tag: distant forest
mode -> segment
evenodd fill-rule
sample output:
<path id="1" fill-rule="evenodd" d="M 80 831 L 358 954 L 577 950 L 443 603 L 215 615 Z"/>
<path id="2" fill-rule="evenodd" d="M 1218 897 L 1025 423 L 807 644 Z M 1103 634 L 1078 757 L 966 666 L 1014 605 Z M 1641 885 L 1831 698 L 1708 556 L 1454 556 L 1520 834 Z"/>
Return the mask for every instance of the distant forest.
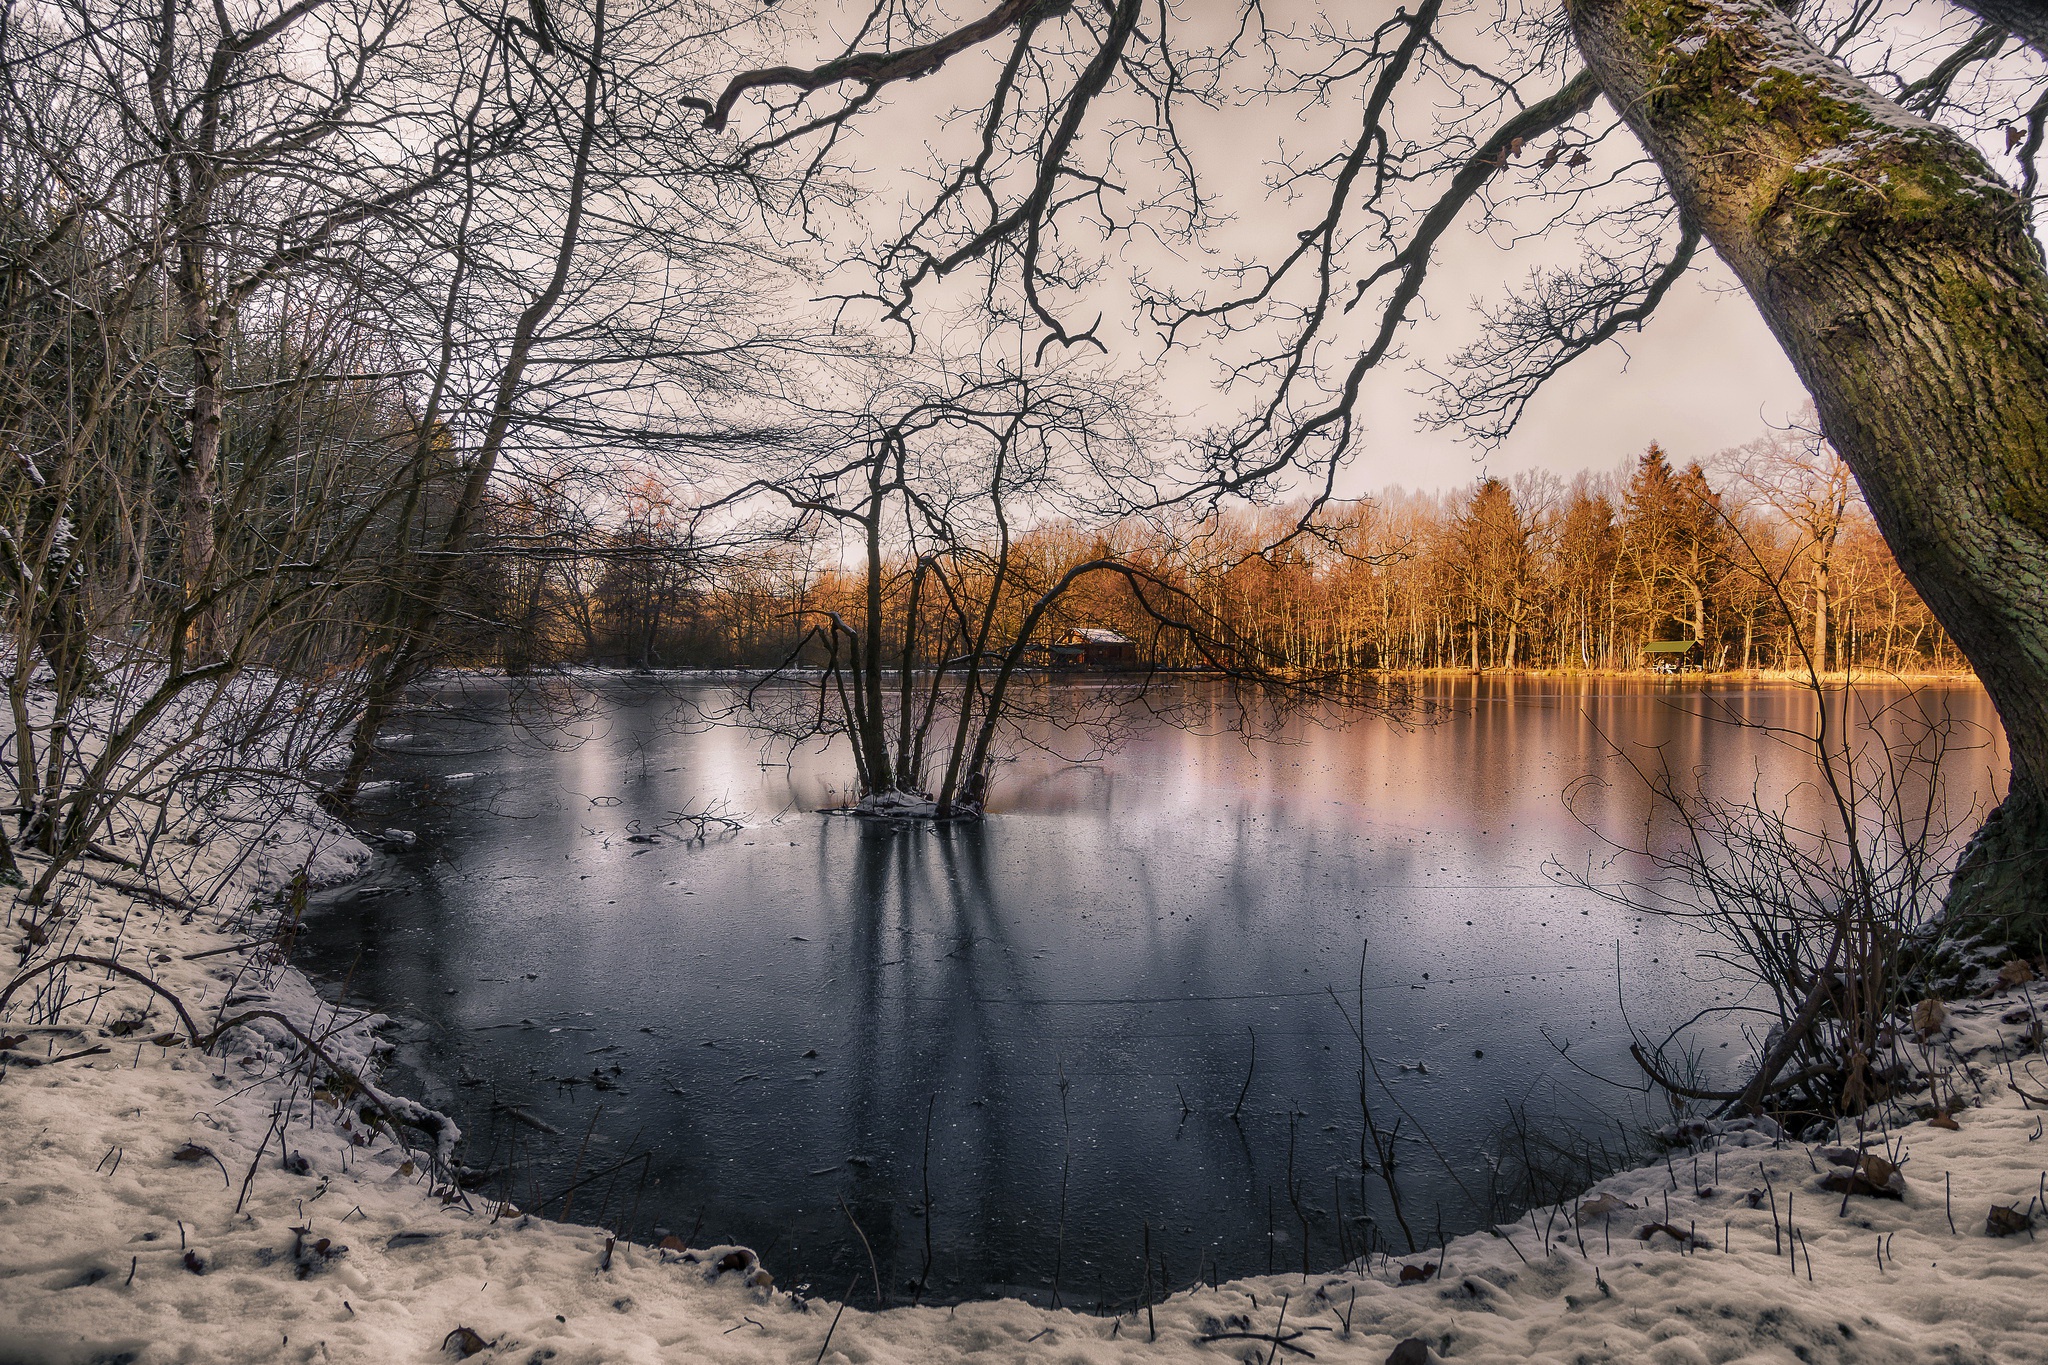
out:
<path id="1" fill-rule="evenodd" d="M 1656 445 L 1608 474 L 1490 476 L 1448 493 L 1389 490 L 1356 502 L 1229 509 L 1186 520 L 1127 518 L 1099 528 L 1055 521 L 1017 534 L 1005 612 L 1020 619 L 1033 597 L 1077 563 L 1111 555 L 1173 584 L 1273 665 L 1317 673 L 1378 669 L 1633 669 L 1681 658 L 1707 670 L 1966 671 L 1967 665 L 1898 568 L 1845 466 L 1812 431 L 1796 427 L 1680 468 Z M 490 554 L 473 563 L 465 584 L 470 631 L 456 651 L 461 662 L 520 671 L 568 662 L 640 668 L 822 666 L 825 647 L 812 627 L 834 615 L 858 626 L 868 611 L 862 547 L 828 532 L 736 548 L 696 529 L 689 510 L 652 481 L 626 496 L 609 526 L 533 481 L 488 509 Z M 1126 580 L 1111 576 L 1078 583 L 1041 623 L 1041 645 L 1074 627 L 1113 628 L 1134 640 L 1141 664 L 1162 669 L 1201 667 L 1183 633 L 1160 628 L 1134 598 Z M 883 568 L 889 658 L 899 656 L 912 559 L 901 552 Z M 925 661 L 944 646 L 943 610 L 925 608 L 931 635 L 914 652 Z M 1689 656 L 1645 650 L 1652 642 L 1699 641 Z"/>

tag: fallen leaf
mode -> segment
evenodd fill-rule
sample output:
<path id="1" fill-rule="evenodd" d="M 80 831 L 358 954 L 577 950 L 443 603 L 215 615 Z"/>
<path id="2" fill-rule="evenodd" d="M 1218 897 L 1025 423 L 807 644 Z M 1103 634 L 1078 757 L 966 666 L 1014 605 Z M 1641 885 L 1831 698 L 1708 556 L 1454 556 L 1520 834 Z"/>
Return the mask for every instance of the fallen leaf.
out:
<path id="1" fill-rule="evenodd" d="M 1883 1157 L 1867 1153 L 1851 1169 L 1834 1171 L 1821 1180 L 1822 1188 L 1831 1192 L 1903 1201 L 1905 1183 L 1896 1166 Z"/>
<path id="2" fill-rule="evenodd" d="M 1986 1222 L 1986 1235 L 1992 1237 L 2005 1237 L 2028 1231 L 2032 1225 L 2031 1217 L 2014 1207 L 2006 1206 L 1992 1206 L 1989 1211 Z"/>
<path id="3" fill-rule="evenodd" d="M 1998 980 L 2001 987 L 2010 988 L 2028 983 L 2036 979 L 2036 975 L 2031 965 L 2026 960 L 2015 958 L 2003 964 L 1998 973 Z"/>
<path id="4" fill-rule="evenodd" d="M 214 1152 L 208 1147 L 200 1144 L 188 1142 L 171 1153 L 173 1160 L 190 1163 L 215 1158 Z"/>
<path id="5" fill-rule="evenodd" d="M 468 1326 L 458 1326 L 445 1337 L 441 1347 L 444 1351 L 453 1346 L 460 1358 L 467 1358 L 487 1349 L 490 1344 Z"/>
<path id="6" fill-rule="evenodd" d="M 1610 1192 L 1602 1192 L 1583 1202 L 1578 1208 L 1578 1218 L 1582 1222 L 1603 1218 L 1621 1210 L 1632 1208 L 1632 1205 Z"/>

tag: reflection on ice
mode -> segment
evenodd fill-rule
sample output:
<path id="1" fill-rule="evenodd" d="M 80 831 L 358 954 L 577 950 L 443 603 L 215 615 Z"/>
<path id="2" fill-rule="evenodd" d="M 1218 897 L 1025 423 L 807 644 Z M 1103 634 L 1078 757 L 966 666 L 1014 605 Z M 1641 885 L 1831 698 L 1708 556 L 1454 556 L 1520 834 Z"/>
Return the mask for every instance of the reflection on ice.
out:
<path id="1" fill-rule="evenodd" d="M 830 1288 L 866 1264 L 849 1213 L 902 1298 L 932 1245 L 931 1299 L 1008 1292 L 1087 1303 L 1136 1293 L 1143 1237 L 1176 1279 L 1335 1262 L 1343 1250 L 1425 1243 L 1483 1220 L 1516 1158 L 1501 1145 L 1512 1112 L 1531 1116 L 1515 1141 L 1551 1140 L 1564 1160 L 1596 1163 L 1624 1146 L 1639 1098 L 1586 1075 L 1635 1082 L 1615 1006 L 1617 984 L 1639 1026 L 1664 1025 L 1739 989 L 1682 924 L 1636 918 L 1543 874 L 1547 859 L 1600 878 L 1620 875 L 1560 797 L 1576 777 L 1625 773 L 1604 740 L 1740 787 L 1796 780 L 1798 754 L 1712 717 L 1696 686 L 1458 678 L 1434 685 L 1451 718 L 1430 727 L 1293 725 L 1276 743 L 1164 727 L 1142 728 L 1108 761 L 1075 768 L 1032 753 L 1004 767 L 982 826 L 823 818 L 850 785 L 838 754 L 766 750 L 755 733 L 675 724 L 675 693 L 709 683 L 591 683 L 568 734 L 523 737 L 491 721 L 511 704 L 472 694 L 461 722 L 427 716 L 414 728 L 447 755 L 493 748 L 487 773 L 467 759 L 399 752 L 381 764 L 372 818 L 419 833 L 377 882 L 412 896 L 341 896 L 315 925 L 315 965 L 359 995 L 429 1026 L 402 1058 L 473 1136 L 470 1163 L 493 1168 L 521 1204 L 646 1149 L 653 1159 L 577 1196 L 575 1216 L 684 1229 L 757 1247 L 781 1282 Z M 1999 754 L 1982 692 L 1962 686 L 1928 696 L 1981 729 L 1947 767 L 1952 800 L 1985 802 Z M 1405 1218 L 1396 1220 L 1359 1114 L 1359 1052 L 1343 1013 L 1360 1003 L 1379 1079 L 1368 1089 L 1397 1170 Z M 1795 718 L 1802 699 L 1788 688 L 1756 687 L 1712 693 L 1713 702 L 1764 720 Z M 1588 790 L 1580 815 L 1641 822 L 1641 794 L 1621 782 Z M 741 820 L 676 824 L 692 810 Z"/>

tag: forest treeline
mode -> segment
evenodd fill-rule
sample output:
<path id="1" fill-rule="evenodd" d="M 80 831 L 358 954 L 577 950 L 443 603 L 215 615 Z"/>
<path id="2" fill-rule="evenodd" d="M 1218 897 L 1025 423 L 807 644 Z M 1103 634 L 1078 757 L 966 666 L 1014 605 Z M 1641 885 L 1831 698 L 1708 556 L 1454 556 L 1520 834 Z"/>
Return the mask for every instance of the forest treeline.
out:
<path id="1" fill-rule="evenodd" d="M 1355 669 L 1628 669 L 1681 658 L 1706 669 L 1914 673 L 1968 668 L 1894 561 L 1845 467 L 1811 431 L 1793 426 L 1701 463 L 1676 466 L 1658 445 L 1611 472 L 1562 477 L 1539 471 L 1436 493 L 1395 489 L 1306 515 L 1302 504 L 1234 509 L 1179 523 L 1127 518 L 1096 528 L 1061 520 L 1018 535 L 1004 614 L 1020 620 L 1031 602 L 1077 563 L 1115 557 L 1170 585 L 1271 665 L 1320 675 Z M 816 535 L 736 553 L 702 542 L 685 507 L 651 481 L 628 494 L 609 527 L 591 528 L 585 512 L 529 488 L 489 509 L 495 544 L 562 548 L 491 556 L 470 577 L 468 664 L 520 670 L 564 662 L 645 668 L 822 666 L 828 646 L 813 628 L 822 620 L 864 621 L 867 577 L 838 536 Z M 1127 578 L 1108 576 L 1075 583 L 1044 617 L 1038 651 L 1069 628 L 1110 628 L 1137 642 L 1140 662 L 1166 669 L 1204 666 L 1194 645 L 1136 599 Z M 887 657 L 899 655 L 914 559 L 900 551 L 883 568 Z M 1691 655 L 1644 652 L 1648 643 L 1700 641 Z M 942 648 L 928 640 L 913 655 L 929 660 Z"/>

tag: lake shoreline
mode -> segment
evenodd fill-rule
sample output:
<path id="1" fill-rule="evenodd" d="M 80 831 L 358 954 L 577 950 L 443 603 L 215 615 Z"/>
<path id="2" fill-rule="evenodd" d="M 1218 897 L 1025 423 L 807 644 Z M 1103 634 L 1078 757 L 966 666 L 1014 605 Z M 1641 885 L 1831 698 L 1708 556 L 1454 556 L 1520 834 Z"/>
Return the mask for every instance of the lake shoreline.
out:
<path id="1" fill-rule="evenodd" d="M 1797 670 L 1695 669 L 1666 673 L 1647 667 L 1620 669 L 1515 668 L 1358 669 L 1350 676 L 1393 680 L 1526 679 L 1550 681 L 1623 680 L 1663 683 L 1775 683 L 1811 687 L 1812 676 Z M 436 669 L 432 677 L 447 680 L 468 678 L 512 681 L 587 677 L 616 680 L 760 681 L 777 678 L 814 683 L 827 675 L 817 668 L 730 668 L 683 666 L 651 668 L 575 663 L 515 672 L 487 666 Z M 1894 685 L 1910 686 L 1982 683 L 1972 670 L 1884 673 L 1865 670 L 1832 670 L 1817 675 L 1823 687 Z M 1019 670 L 1026 676 L 1097 680 L 1174 678 L 1201 681 L 1225 678 L 1222 672 L 1194 669 L 1061 669 L 1031 668 Z M 885 676 L 896 676 L 895 668 L 883 668 Z"/>
<path id="2" fill-rule="evenodd" d="M 1926 1065 L 1973 1080 L 1957 1131 L 1931 1130 L 1908 1110 L 1890 1115 L 1886 1151 L 1915 1157 L 1905 1205 L 1856 1206 L 1851 1222 L 1834 1218 L 1812 1149 L 1747 1122 L 1697 1131 L 1684 1161 L 1714 1175 L 1676 1189 L 1673 1161 L 1653 1162 L 1596 1181 L 1592 1195 L 1437 1243 L 1403 1256 L 1373 1252 L 1333 1268 L 1322 1251 L 1301 1271 L 1216 1280 L 1179 1262 L 1144 1288 L 1125 1275 L 1103 1313 L 1050 1309 L 1015 1298 L 970 1297 L 951 1306 L 874 1308 L 810 1296 L 745 1247 L 663 1230 L 627 1237 L 625 1201 L 544 1197 L 539 1205 L 592 1223 L 551 1222 L 502 1189 L 464 1188 L 453 1126 L 404 1094 L 357 1092 L 312 1072 L 295 1037 L 262 1021 L 231 1032 L 210 1053 L 138 1040 L 178 1026 L 158 996 L 72 968 L 82 986 L 114 989 L 110 1003 L 73 1020 L 35 1021 L 25 999 L 5 1023 L 22 1032 L 0 1078 L 0 1363 L 74 1365 L 103 1360 L 445 1360 L 473 1337 L 497 1358 L 585 1363 L 952 1360 L 977 1351 L 1023 1362 L 1207 1360 L 1216 1344 L 1310 1342 L 1321 1359 L 1376 1364 L 1408 1338 L 1486 1365 L 1584 1355 L 1690 1363 L 1661 1323 L 1635 1309 L 1681 1288 L 1690 1325 L 1752 1346 L 1796 1338 L 1821 1360 L 1867 1360 L 1835 1326 L 1853 1308 L 1855 1340 L 1914 1342 L 1915 1361 L 1966 1345 L 1995 1355 L 2048 1329 L 2039 1260 L 2024 1241 L 1972 1233 L 1983 1206 L 2028 1203 L 2033 1115 L 2009 1077 L 2042 1061 L 2004 1033 L 2018 995 L 1955 1001 Z M 201 847 L 192 887 L 221 867 L 241 869 L 190 915 L 96 883 L 68 886 L 67 930 L 83 950 L 119 952 L 206 1017 L 231 1002 L 275 1010 L 366 1082 L 376 1074 L 386 1016 L 325 999 L 313 976 L 275 950 L 252 904 L 278 906 L 298 870 L 331 887 L 393 870 L 307 794 L 295 807 Z M 1740 1196 L 1754 1171 L 1797 1199 L 1803 1281 L 1771 1247 L 1779 1211 Z M 1899 1300 L 1927 1281 L 1916 1255 L 1983 1310 L 1961 1325 L 1916 1316 Z M 37 953 L 16 913 L 0 935 L 32 967 Z M 771 1145 L 746 1155 L 758 1173 L 794 1154 Z M 434 1130 L 429 1144 L 389 1127 L 391 1114 Z M 817 1288 L 865 1301 L 862 1282 Z"/>
<path id="3" fill-rule="evenodd" d="M 1698 931 L 1545 872 L 1601 853 L 1590 827 L 1637 820 L 1634 773 L 1613 744 L 1664 753 L 1675 770 L 1792 791 L 1807 760 L 1767 737 L 1810 718 L 1813 700 L 1798 688 L 1425 680 L 1414 695 L 1443 702 L 1428 726 L 1345 724 L 1300 711 L 1246 740 L 1226 689 L 1190 684 L 1164 721 L 1145 709 L 1093 763 L 1023 746 L 994 787 L 991 819 L 976 828 L 814 816 L 853 797 L 846 750 L 812 743 L 788 755 L 767 730 L 676 723 L 719 708 L 730 683 L 589 676 L 553 686 L 574 726 L 533 736 L 519 683 L 452 682 L 379 772 L 365 817 L 418 831 L 370 895 L 311 917 L 298 959 L 443 1039 L 416 1084 L 474 1133 L 481 1166 L 518 1152 L 518 1187 L 567 1183 L 584 1144 L 675 1134 L 654 1158 L 641 1219 L 753 1246 L 780 1273 L 825 1285 L 866 1264 L 836 1199 L 854 1209 L 890 1285 L 923 1278 L 924 1116 L 938 1095 L 929 1185 L 940 1208 L 927 1302 L 1004 1291 L 1049 1302 L 1056 1281 L 1068 1114 L 1077 1148 L 1064 1238 L 1070 1298 L 1077 1251 L 1109 1265 L 1138 1258 L 1147 1224 L 1155 1254 L 1241 1276 L 1298 1255 L 1404 1242 L 1378 1179 L 1357 1183 L 1358 1090 L 1326 1065 L 1348 1037 L 1324 986 L 1351 1001 L 1366 938 L 1373 1044 L 1390 1088 L 1445 1152 L 1403 1175 L 1403 1200 L 1454 1235 L 1522 1206 L 1520 1175 L 1471 1178 L 1501 1146 L 1504 1087 L 1541 1135 L 1583 1134 L 1598 1151 L 1580 1180 L 1625 1163 L 1614 1137 L 1655 1121 L 1638 1098 L 1583 1075 L 1638 1081 L 1615 1004 L 1616 943 L 1637 1023 L 1742 1003 L 1751 983 L 1701 957 Z M 1974 687 L 1867 693 L 1871 714 L 1949 716 L 1978 749 L 1944 768 L 1960 810 L 1982 786 L 1984 695 Z M 1306 1233 L 1287 1207 L 1269 1228 L 1266 1193 L 1284 1188 L 1294 1142 L 1296 1169 L 1319 1172 Z M 1713 1086 L 1735 1083 L 1746 1042 L 1710 1019 L 1700 1038 Z M 676 826 L 679 807 L 744 816 L 738 831 Z M 787 1154 L 769 1169 L 744 1169 L 720 1154 L 766 1148 Z M 1258 1052 L 1240 1143 L 1229 1117 L 1245 1088 L 1253 1028 Z M 491 1102 L 514 1106 L 556 1131 L 536 1134 Z M 1079 693 L 1099 714 L 1113 683 Z M 806 703 L 792 683 L 769 710 Z"/>

